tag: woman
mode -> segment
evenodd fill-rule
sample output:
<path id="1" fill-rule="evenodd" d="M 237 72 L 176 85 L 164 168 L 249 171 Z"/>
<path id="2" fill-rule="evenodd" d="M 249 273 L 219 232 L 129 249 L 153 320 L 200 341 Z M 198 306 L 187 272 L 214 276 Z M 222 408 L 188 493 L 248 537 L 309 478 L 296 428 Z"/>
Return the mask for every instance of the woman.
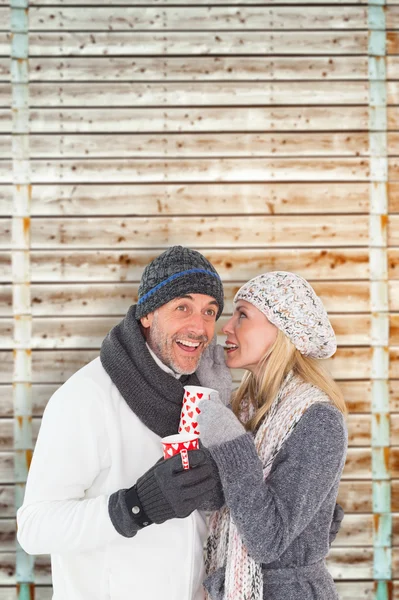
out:
<path id="1" fill-rule="evenodd" d="M 344 419 L 346 408 L 341 392 L 330 376 L 323 370 L 319 361 L 333 355 L 336 349 L 335 336 L 322 303 L 308 283 L 294 273 L 270 272 L 252 279 L 239 290 L 234 299 L 234 314 L 222 331 L 227 335 L 227 365 L 231 368 L 245 368 L 247 372 L 233 398 L 232 410 L 216 398 L 201 402 L 199 419 L 202 443 L 208 447 L 219 469 L 226 505 L 211 516 L 207 552 L 207 578 L 204 584 L 211 600 L 334 600 L 338 598 L 333 581 L 324 563 L 329 549 L 329 532 L 347 448 L 347 434 Z"/>

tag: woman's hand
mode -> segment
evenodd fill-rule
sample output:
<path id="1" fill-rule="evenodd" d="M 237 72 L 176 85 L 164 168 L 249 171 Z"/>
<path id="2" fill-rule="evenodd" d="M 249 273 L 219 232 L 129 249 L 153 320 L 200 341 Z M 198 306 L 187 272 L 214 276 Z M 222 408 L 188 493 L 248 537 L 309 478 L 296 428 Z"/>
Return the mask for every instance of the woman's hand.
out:
<path id="1" fill-rule="evenodd" d="M 201 440 L 206 447 L 210 447 L 230 441 L 246 433 L 245 429 L 229 407 L 225 406 L 221 401 L 218 394 L 212 393 L 210 399 L 201 401 L 198 406 L 201 412 L 198 416 L 198 420 Z"/>
<path id="2" fill-rule="evenodd" d="M 216 344 L 216 335 L 205 350 L 201 358 L 196 374 L 202 386 L 212 388 L 218 391 L 223 404 L 229 404 L 232 390 L 232 379 L 230 370 L 226 365 L 224 355 L 224 351 L 223 346 Z"/>

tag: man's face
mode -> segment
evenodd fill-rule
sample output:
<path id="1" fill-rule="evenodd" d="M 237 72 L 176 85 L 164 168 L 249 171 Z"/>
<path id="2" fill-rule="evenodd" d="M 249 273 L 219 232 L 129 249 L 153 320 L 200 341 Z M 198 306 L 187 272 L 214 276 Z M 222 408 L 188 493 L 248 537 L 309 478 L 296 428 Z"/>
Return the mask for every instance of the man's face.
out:
<path id="1" fill-rule="evenodd" d="M 146 340 L 150 347 L 163 363 L 173 369 L 176 373 L 189 374 L 195 372 L 202 354 L 214 335 L 218 304 L 213 297 L 201 294 L 190 294 L 172 300 L 146 316 L 140 319 L 142 325 L 145 329 Z"/>

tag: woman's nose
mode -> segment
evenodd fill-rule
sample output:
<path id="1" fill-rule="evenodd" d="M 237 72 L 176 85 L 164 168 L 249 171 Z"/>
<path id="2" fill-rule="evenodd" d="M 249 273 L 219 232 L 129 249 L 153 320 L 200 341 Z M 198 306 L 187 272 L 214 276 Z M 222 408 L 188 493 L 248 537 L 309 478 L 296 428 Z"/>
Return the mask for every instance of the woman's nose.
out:
<path id="1" fill-rule="evenodd" d="M 223 326 L 222 331 L 225 335 L 227 335 L 233 331 L 232 327 L 233 317 L 231 317 L 227 323 Z"/>

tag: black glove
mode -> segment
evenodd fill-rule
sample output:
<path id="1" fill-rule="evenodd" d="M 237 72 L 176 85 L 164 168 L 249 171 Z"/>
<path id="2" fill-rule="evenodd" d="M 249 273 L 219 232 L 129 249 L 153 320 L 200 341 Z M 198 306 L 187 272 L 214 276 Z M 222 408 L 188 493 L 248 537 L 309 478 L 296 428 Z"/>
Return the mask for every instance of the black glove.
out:
<path id="1" fill-rule="evenodd" d="M 342 507 L 337 503 L 335 507 L 329 533 L 329 543 L 331 547 L 331 545 L 335 539 L 338 533 L 341 526 L 342 521 L 344 517 L 344 511 Z"/>
<path id="2" fill-rule="evenodd" d="M 136 488 L 138 497 L 145 512 L 152 522 L 160 524 L 171 518 L 185 518 L 195 510 L 201 508 L 212 500 L 219 479 L 217 470 L 215 470 L 210 458 L 210 453 L 202 449 L 189 451 L 189 459 L 190 467 L 187 471 L 183 469 L 181 456 L 177 455 L 169 459 L 158 462 L 137 481 Z M 129 490 L 126 496 L 127 503 L 129 503 Z"/>

